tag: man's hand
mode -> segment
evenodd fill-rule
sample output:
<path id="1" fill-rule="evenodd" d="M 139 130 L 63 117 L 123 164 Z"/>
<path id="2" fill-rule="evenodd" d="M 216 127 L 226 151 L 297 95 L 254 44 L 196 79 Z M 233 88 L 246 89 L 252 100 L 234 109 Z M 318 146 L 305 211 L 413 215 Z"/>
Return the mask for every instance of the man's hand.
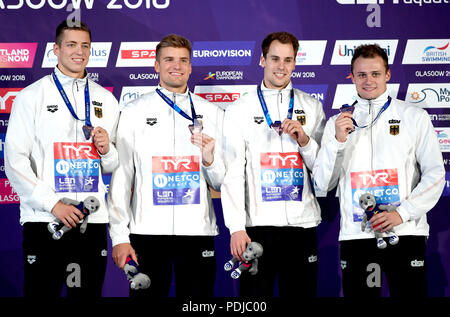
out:
<path id="1" fill-rule="evenodd" d="M 91 131 L 91 137 L 93 137 L 93 141 L 95 146 L 100 154 L 104 155 L 108 153 L 110 148 L 109 141 L 109 136 L 106 130 L 100 127 L 97 127 Z"/>
<path id="2" fill-rule="evenodd" d="M 282 124 L 281 127 L 283 130 L 283 132 L 289 135 L 302 147 L 309 143 L 309 137 L 304 131 L 302 126 L 299 121 L 295 120 L 285 119 Z"/>
<path id="3" fill-rule="evenodd" d="M 54 216 L 62 222 L 65 226 L 69 228 L 76 227 L 84 216 L 82 212 L 79 209 L 72 205 L 68 205 L 63 203 L 59 200 L 52 209 L 51 212 Z"/>
<path id="4" fill-rule="evenodd" d="M 209 166 L 213 163 L 214 159 L 215 139 L 203 133 L 193 133 L 191 137 L 191 143 L 200 148 L 202 152 L 202 161 L 203 165 L 207 167 Z"/>
<path id="5" fill-rule="evenodd" d="M 115 245 L 113 248 L 112 256 L 113 260 L 118 267 L 122 270 L 125 265 L 126 260 L 129 255 L 138 265 L 139 265 L 135 251 L 132 247 L 130 243 L 120 243 L 122 244 Z"/>
<path id="6" fill-rule="evenodd" d="M 246 231 L 243 230 L 234 232 L 231 236 L 230 243 L 230 248 L 232 256 L 240 260 L 241 261 L 243 261 L 243 258 L 241 256 L 245 250 L 247 246 L 247 244 L 251 242 L 251 240 L 247 234 Z"/>
<path id="7" fill-rule="evenodd" d="M 374 230 L 378 231 L 385 232 L 402 223 L 403 223 L 403 221 L 401 217 L 397 211 L 395 210 L 396 211 L 388 212 L 382 212 L 375 215 L 371 218 L 370 223 L 370 224 Z"/>
<path id="8" fill-rule="evenodd" d="M 335 136 L 337 140 L 338 141 L 342 143 L 346 141 L 348 135 L 350 130 L 353 131 L 354 129 L 352 118 L 352 114 L 349 112 L 342 112 L 338 117 L 335 123 L 335 128 L 336 134 Z"/>

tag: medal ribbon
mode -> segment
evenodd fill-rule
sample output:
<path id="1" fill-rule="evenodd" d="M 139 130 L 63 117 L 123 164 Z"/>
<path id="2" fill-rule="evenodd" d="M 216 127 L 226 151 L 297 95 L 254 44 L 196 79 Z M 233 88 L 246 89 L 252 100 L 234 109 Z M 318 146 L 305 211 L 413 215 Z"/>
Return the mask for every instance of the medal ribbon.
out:
<path id="1" fill-rule="evenodd" d="M 358 125 L 354 119 L 355 118 L 352 118 L 353 124 L 360 129 L 362 129 L 368 127 L 368 126 L 372 126 L 375 122 L 380 116 L 390 105 L 392 99 L 389 95 L 387 101 L 380 110 L 375 118 L 370 124 L 363 126 L 358 126 Z"/>
<path id="2" fill-rule="evenodd" d="M 258 85 L 257 90 L 258 97 L 265 117 L 268 125 L 271 129 L 272 127 L 273 122 L 272 120 L 269 113 L 263 94 L 262 95 L 261 85 Z M 291 120 L 293 115 L 294 101 L 294 91 L 295 90 L 291 89 L 290 98 L 290 102 L 288 110 L 287 118 Z"/>
<path id="3" fill-rule="evenodd" d="M 192 121 L 194 125 L 199 125 L 196 116 L 196 114 L 194 106 L 190 92 L 188 92 L 188 94 L 190 101 L 191 108 L 192 118 L 188 115 L 180 108 L 169 98 L 157 88 L 156 91 L 163 100 L 174 110 L 185 118 Z"/>
<path id="4" fill-rule="evenodd" d="M 62 86 L 55 73 L 53 71 L 52 76 L 56 86 L 68 109 L 72 115 L 75 119 L 81 121 L 85 121 L 86 126 L 92 127 L 92 125 L 90 119 L 90 98 L 88 85 L 88 81 L 86 78 L 86 83 L 84 92 L 85 100 L 85 120 L 80 120 L 76 114 Z"/>

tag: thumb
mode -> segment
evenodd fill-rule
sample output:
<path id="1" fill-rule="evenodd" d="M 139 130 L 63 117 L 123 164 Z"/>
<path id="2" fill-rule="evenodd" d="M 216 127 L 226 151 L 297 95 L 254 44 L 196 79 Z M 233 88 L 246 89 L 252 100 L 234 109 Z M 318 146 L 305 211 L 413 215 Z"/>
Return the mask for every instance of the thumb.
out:
<path id="1" fill-rule="evenodd" d="M 131 249 L 130 255 L 133 260 L 134 261 L 135 261 L 138 266 L 139 264 L 137 257 L 137 256 L 134 249 Z"/>

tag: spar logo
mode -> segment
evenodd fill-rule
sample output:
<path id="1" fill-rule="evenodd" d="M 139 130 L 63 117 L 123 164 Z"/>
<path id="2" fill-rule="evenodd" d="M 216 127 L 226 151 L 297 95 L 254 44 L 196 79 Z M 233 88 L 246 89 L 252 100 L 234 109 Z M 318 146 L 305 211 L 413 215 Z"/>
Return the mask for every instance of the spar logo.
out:
<path id="1" fill-rule="evenodd" d="M 98 67 L 102 68 L 106 67 L 109 59 L 112 42 L 92 42 L 91 45 L 89 60 L 87 67 Z M 53 51 L 54 42 L 47 42 L 45 52 L 42 63 L 42 68 L 53 68 L 57 65 L 58 61 L 57 57 Z"/>
<path id="2" fill-rule="evenodd" d="M 156 47 L 159 42 L 121 42 L 119 53 L 117 58 L 116 67 L 153 67 L 156 59 Z"/>
<path id="3" fill-rule="evenodd" d="M 10 113 L 15 98 L 18 94 L 23 88 L 0 88 L 0 113 Z"/>
<path id="4" fill-rule="evenodd" d="M 38 43 L 0 43 L 0 68 L 32 68 L 33 66 L 35 56 Z"/>
<path id="5" fill-rule="evenodd" d="M 200 169 L 199 156 L 161 156 L 159 157 L 152 157 L 153 198 L 153 205 L 173 205 L 196 204 L 200 204 Z"/>
<path id="6" fill-rule="evenodd" d="M 288 152 L 286 153 L 270 152 L 268 153 L 260 153 L 261 175 L 261 189 L 263 201 L 301 201 L 304 176 L 303 173 L 303 162 L 301 157 L 298 152 Z"/>
<path id="7" fill-rule="evenodd" d="M 98 192 L 98 187 L 100 172 L 100 158 L 95 146 L 91 143 L 85 142 L 81 143 L 62 142 L 58 143 L 54 143 L 55 187 L 56 192 Z"/>
<path id="8" fill-rule="evenodd" d="M 214 103 L 224 109 L 229 105 L 238 99 L 245 94 L 253 90 L 256 91 L 256 85 L 196 85 L 194 89 L 194 93 L 199 96 L 209 101 Z"/>
<path id="9" fill-rule="evenodd" d="M 406 99 L 406 101 L 413 103 L 425 108 L 450 108 L 450 84 L 409 84 Z"/>
<path id="10" fill-rule="evenodd" d="M 450 128 L 441 128 L 439 129 L 435 129 L 435 130 L 438 140 L 440 146 L 441 152 L 450 152 L 450 141 L 449 137 L 450 133 Z"/>
<path id="11" fill-rule="evenodd" d="M 378 44 L 386 53 L 388 57 L 388 63 L 391 64 L 393 63 L 398 43 L 398 40 L 336 40 L 331 61 L 331 65 L 350 65 L 355 49 L 359 46 L 363 44 Z"/>
<path id="12" fill-rule="evenodd" d="M 359 199 L 362 194 L 368 192 L 374 195 L 377 203 L 382 204 L 393 204 L 400 201 L 398 181 L 398 174 L 397 169 L 383 169 L 381 170 L 357 172 L 352 172 L 351 175 L 352 202 L 354 209 L 354 221 L 361 221 L 364 211 L 359 206 Z"/>
<path id="13" fill-rule="evenodd" d="M 250 65 L 254 53 L 255 41 L 232 41 L 228 42 L 216 41 L 207 41 L 202 42 L 194 42 L 192 52 L 192 66 L 223 66 L 246 65 Z"/>
<path id="14" fill-rule="evenodd" d="M 450 64 L 450 39 L 430 39 L 428 40 L 408 40 L 405 51 L 402 63 L 405 64 Z"/>
<path id="15" fill-rule="evenodd" d="M 17 204 L 20 202 L 18 194 L 14 191 L 8 179 L 6 178 L 1 178 L 0 181 L 0 204 Z"/>

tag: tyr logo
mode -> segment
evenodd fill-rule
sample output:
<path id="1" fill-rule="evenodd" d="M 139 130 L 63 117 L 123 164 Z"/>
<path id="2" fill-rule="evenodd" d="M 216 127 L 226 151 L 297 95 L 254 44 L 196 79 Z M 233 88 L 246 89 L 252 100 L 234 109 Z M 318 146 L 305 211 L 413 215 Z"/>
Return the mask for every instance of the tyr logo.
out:
<path id="1" fill-rule="evenodd" d="M 95 158 L 95 154 L 94 156 L 92 152 L 91 154 L 92 147 L 88 145 L 81 145 L 78 147 L 77 147 L 73 145 L 63 145 L 63 147 L 66 151 L 65 155 L 69 157 L 71 152 L 70 153 L 71 150 L 75 151 L 76 155 L 76 157 L 80 156 L 80 153 L 82 153 L 86 155 L 87 157 L 91 157 Z"/>
<path id="2" fill-rule="evenodd" d="M 277 166 L 277 161 L 279 158 L 280 162 L 281 160 L 282 166 L 286 166 L 286 165 L 288 158 L 292 165 L 298 166 L 298 157 L 295 155 L 288 155 L 284 157 L 279 154 L 275 154 L 277 155 L 269 155 L 269 160 L 270 158 L 272 162 L 272 166 Z"/>
<path id="3" fill-rule="evenodd" d="M 188 170 L 192 168 L 189 167 L 190 161 L 190 160 L 185 158 L 183 159 L 176 160 L 168 159 L 162 159 L 161 161 L 164 165 L 164 169 L 167 170 L 169 169 L 169 163 L 173 165 L 175 171 L 176 170 L 177 170 L 180 164 L 183 167 Z"/>
<path id="4" fill-rule="evenodd" d="M 362 174 L 358 176 L 361 178 L 362 178 L 363 184 L 366 185 L 373 185 L 377 184 L 377 179 L 379 179 L 383 182 L 387 184 L 389 183 L 388 179 L 389 175 L 387 172 L 381 172 L 373 175 L 369 174 Z"/>

